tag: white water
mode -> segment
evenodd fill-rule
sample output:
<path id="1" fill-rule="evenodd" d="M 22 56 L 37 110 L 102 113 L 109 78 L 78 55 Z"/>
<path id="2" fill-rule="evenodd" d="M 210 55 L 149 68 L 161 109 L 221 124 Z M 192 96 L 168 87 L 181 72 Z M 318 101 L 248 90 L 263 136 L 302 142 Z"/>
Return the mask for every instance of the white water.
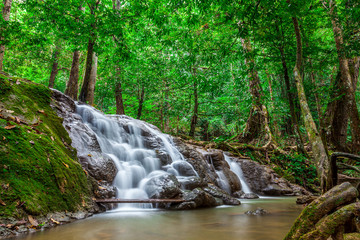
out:
<path id="1" fill-rule="evenodd" d="M 176 165 L 180 162 L 193 169 L 191 165 L 185 161 L 182 155 L 173 144 L 171 139 L 166 135 L 141 121 L 126 117 L 112 115 L 107 116 L 87 105 L 77 105 L 76 111 L 82 118 L 83 122 L 93 130 L 101 147 L 101 151 L 113 159 L 118 170 L 118 172 L 112 184 L 116 187 L 117 193 L 116 197 L 126 199 L 145 199 L 149 198 L 145 188 L 146 183 L 152 178 L 167 174 L 171 174 L 183 178 L 176 169 Z M 146 135 L 151 138 L 151 142 L 159 141 L 161 144 L 161 150 L 165 152 L 170 158 L 170 164 L 162 166 L 155 150 L 145 147 L 144 135 Z M 197 174 L 195 169 L 193 173 Z"/>
<path id="2" fill-rule="evenodd" d="M 231 160 L 231 158 L 225 154 L 224 155 L 225 161 L 229 164 L 230 168 L 230 170 L 234 172 L 237 176 L 241 183 L 242 187 L 242 191 L 245 193 L 252 193 L 252 192 L 246 181 L 244 177 L 243 172 L 240 166 L 237 162 Z"/>

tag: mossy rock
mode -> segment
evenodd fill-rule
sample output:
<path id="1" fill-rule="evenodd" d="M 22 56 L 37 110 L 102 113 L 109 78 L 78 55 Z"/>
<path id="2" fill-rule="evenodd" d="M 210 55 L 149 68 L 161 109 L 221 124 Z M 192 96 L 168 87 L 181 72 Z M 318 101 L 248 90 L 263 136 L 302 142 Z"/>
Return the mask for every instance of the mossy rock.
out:
<path id="1" fill-rule="evenodd" d="M 86 175 L 76 158 L 76 150 L 71 147 L 71 140 L 62 124 L 62 119 L 58 117 L 50 105 L 51 101 L 51 90 L 45 87 L 26 80 L 15 78 L 6 78 L 0 74 L 0 185 L 0 193 L 1 199 L 6 205 L 0 205 L 0 218 L 9 217 L 20 218 L 27 214 L 38 215 L 44 215 L 50 212 L 61 211 L 74 211 L 87 209 L 91 206 L 92 198 L 91 188 Z"/>

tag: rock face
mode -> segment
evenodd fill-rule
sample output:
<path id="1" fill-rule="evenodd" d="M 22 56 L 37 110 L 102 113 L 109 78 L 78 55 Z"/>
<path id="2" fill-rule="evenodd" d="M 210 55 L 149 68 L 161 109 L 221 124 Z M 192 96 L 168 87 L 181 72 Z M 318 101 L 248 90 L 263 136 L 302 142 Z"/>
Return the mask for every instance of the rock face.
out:
<path id="1" fill-rule="evenodd" d="M 282 178 L 271 169 L 269 167 L 262 165 L 250 160 L 246 160 L 238 159 L 237 161 L 241 166 L 245 177 L 252 191 L 257 194 L 271 196 L 277 196 L 303 195 L 311 194 L 303 188 L 299 186 L 292 184 L 286 180 Z"/>
<path id="2" fill-rule="evenodd" d="M 68 132 L 70 137 L 72 140 L 72 145 L 77 151 L 78 159 L 82 166 L 89 174 L 93 178 L 101 182 L 95 192 L 97 198 L 110 198 L 115 196 L 115 188 L 111 186 L 117 172 L 117 169 L 112 159 L 101 152 L 100 146 L 96 138 L 96 137 L 86 124 L 83 123 L 81 117 L 74 112 L 76 107 L 74 101 L 57 90 L 53 90 L 53 97 L 57 102 L 57 106 L 55 106 L 58 116 L 64 118 L 63 125 Z"/>
<path id="3" fill-rule="evenodd" d="M 185 143 L 179 139 L 175 139 L 174 141 L 179 150 L 185 157 L 188 162 L 191 163 L 201 177 L 211 184 L 220 188 L 224 188 L 224 184 L 219 181 L 219 175 L 223 175 L 228 184 L 229 192 L 233 197 L 248 199 L 258 198 L 257 194 L 271 196 L 309 195 L 310 193 L 300 186 L 293 184 L 282 178 L 267 166 L 261 165 L 256 162 L 249 160 L 240 159 L 233 157 L 230 158 L 241 166 L 245 179 L 253 193 L 244 193 L 238 177 L 230 169 L 229 164 L 225 161 L 223 152 L 220 150 L 215 150 L 213 149 L 207 150 L 194 146 Z"/>

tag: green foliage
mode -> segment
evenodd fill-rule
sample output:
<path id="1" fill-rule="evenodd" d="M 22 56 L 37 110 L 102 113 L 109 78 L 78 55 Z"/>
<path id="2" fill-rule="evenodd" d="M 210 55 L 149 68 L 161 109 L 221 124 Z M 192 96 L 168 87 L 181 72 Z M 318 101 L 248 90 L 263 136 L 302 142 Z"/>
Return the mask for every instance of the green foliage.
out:
<path id="1" fill-rule="evenodd" d="M 316 168 L 313 163 L 303 155 L 296 153 L 286 155 L 278 155 L 272 158 L 272 161 L 278 165 L 274 170 L 279 174 L 291 182 L 304 186 L 313 185 L 318 183 Z"/>

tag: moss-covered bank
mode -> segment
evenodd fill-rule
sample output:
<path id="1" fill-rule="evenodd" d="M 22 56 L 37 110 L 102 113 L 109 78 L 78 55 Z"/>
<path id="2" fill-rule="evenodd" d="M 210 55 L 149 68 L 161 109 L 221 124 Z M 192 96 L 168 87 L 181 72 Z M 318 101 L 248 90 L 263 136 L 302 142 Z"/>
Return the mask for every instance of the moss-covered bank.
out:
<path id="1" fill-rule="evenodd" d="M 71 140 L 62 125 L 62 121 L 51 107 L 51 90 L 45 87 L 23 79 L 10 78 L 0 74 L 0 206 L 0 219 L 11 218 L 20 219 L 30 215 L 41 216 L 51 212 L 88 210 L 92 205 L 92 191 L 87 177 L 76 157 L 76 150 L 71 147 Z"/>

